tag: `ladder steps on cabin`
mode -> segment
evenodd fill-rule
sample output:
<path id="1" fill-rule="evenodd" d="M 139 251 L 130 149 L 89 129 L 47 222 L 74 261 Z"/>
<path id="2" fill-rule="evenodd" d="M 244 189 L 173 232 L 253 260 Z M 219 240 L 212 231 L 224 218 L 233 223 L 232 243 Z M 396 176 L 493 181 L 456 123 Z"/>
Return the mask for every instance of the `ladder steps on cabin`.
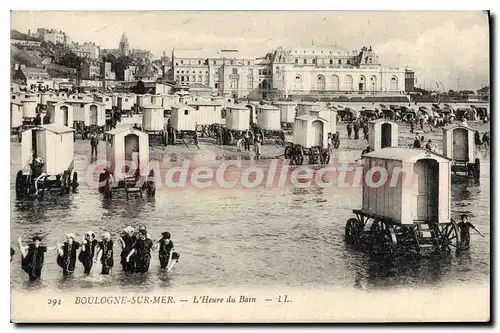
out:
<path id="1" fill-rule="evenodd" d="M 129 199 L 129 194 L 136 193 L 138 193 L 142 199 L 143 196 L 142 189 L 141 187 L 136 187 L 136 183 L 137 181 L 135 177 L 129 177 L 124 179 L 124 181 L 127 200 Z"/>

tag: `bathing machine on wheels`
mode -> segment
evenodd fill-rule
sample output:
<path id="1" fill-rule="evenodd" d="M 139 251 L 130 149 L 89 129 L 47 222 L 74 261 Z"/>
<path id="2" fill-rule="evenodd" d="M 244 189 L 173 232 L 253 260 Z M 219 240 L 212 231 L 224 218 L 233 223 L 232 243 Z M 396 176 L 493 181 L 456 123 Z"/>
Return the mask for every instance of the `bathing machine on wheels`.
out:
<path id="1" fill-rule="evenodd" d="M 142 122 L 142 130 L 149 135 L 149 143 L 151 144 L 151 139 L 156 138 L 163 148 L 167 142 L 167 136 L 165 128 L 164 113 L 162 105 L 150 104 L 143 107 Z"/>
<path id="2" fill-rule="evenodd" d="M 171 129 L 167 133 L 167 139 L 170 144 L 175 144 L 178 137 L 180 139 L 186 144 L 184 139 L 187 137 L 191 137 L 195 145 L 198 145 L 197 118 L 196 114 L 197 110 L 194 108 L 184 104 L 179 104 L 172 107 L 172 113 L 170 119 Z"/>
<path id="3" fill-rule="evenodd" d="M 284 134 L 281 125 L 281 110 L 279 107 L 271 105 L 260 105 L 256 107 L 257 125 L 259 130 L 260 130 L 263 142 L 265 138 L 275 139 L 283 138 Z"/>
<path id="4" fill-rule="evenodd" d="M 124 127 L 120 127 L 105 133 L 107 162 L 110 164 L 99 176 L 99 192 L 106 197 L 111 198 L 113 190 L 121 188 L 125 189 L 126 196 L 128 201 L 130 195 L 137 194 L 143 197 L 143 190 L 147 191 L 148 196 L 155 196 L 155 182 L 152 178 L 154 175 L 153 170 L 149 171 L 149 138 L 148 134 L 137 129 Z"/>
<path id="5" fill-rule="evenodd" d="M 226 126 L 223 132 L 223 138 L 222 140 L 225 145 L 231 145 L 237 140 L 243 137 L 247 131 L 249 132 L 251 137 L 253 138 L 250 128 L 250 122 L 251 110 L 243 104 L 233 104 L 226 107 Z"/>
<path id="6" fill-rule="evenodd" d="M 403 148 L 384 148 L 364 155 L 362 199 L 362 208 L 353 210 L 355 217 L 348 219 L 345 229 L 345 238 L 347 243 L 357 248 L 366 250 L 372 254 L 393 257 L 396 253 L 405 254 L 411 253 L 416 254 L 460 251 L 462 247 L 459 229 L 451 215 L 450 203 L 451 199 L 451 188 L 450 159 L 423 149 Z"/>
<path id="7" fill-rule="evenodd" d="M 443 127 L 443 154 L 454 161 L 451 167 L 452 175 L 472 177 L 476 180 L 478 180 L 480 176 L 480 159 L 475 157 L 475 153 L 474 130 L 468 127 L 457 124 L 453 124 Z"/>
<path id="8" fill-rule="evenodd" d="M 397 123 L 389 120 L 383 119 L 377 119 L 369 122 L 369 134 L 368 139 L 369 143 L 370 151 L 374 151 L 385 148 L 390 147 L 397 147 L 398 145 L 399 128 Z"/>
<path id="9" fill-rule="evenodd" d="M 329 127 L 329 121 L 321 117 L 308 115 L 304 115 L 295 118 L 293 138 L 293 142 L 288 142 L 284 152 L 285 159 L 289 160 L 291 165 L 302 165 L 304 161 L 304 157 L 307 156 L 310 164 L 328 164 L 330 159 L 329 142 L 328 133 Z"/>
<path id="10" fill-rule="evenodd" d="M 78 173 L 73 171 L 74 167 L 74 145 L 73 141 L 74 130 L 66 126 L 62 126 L 57 124 L 46 124 L 24 131 L 21 135 L 21 170 L 18 171 L 16 177 L 16 194 L 18 198 L 38 196 L 42 198 L 46 191 L 56 190 L 61 195 L 68 193 L 72 189 L 74 192 L 78 186 Z"/>
<path id="11" fill-rule="evenodd" d="M 309 114 L 312 116 L 320 117 L 324 119 L 328 120 L 328 125 L 326 129 L 330 146 L 330 148 L 338 149 L 340 145 L 340 134 L 337 130 L 337 111 L 327 108 L 318 106 L 314 106 L 309 110 Z"/>

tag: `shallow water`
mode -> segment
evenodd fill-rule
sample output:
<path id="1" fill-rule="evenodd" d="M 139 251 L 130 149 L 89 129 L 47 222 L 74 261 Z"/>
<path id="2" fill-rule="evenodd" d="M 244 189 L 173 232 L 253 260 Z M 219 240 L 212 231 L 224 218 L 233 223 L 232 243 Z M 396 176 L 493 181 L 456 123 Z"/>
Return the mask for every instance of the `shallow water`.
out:
<path id="1" fill-rule="evenodd" d="M 49 289 L 124 288 L 128 290 L 153 290 L 161 288 L 272 286 L 339 287 L 351 287 L 358 281 L 367 288 L 437 286 L 455 283 L 489 281 L 490 257 L 490 168 L 488 159 L 482 159 L 480 184 L 464 181 L 455 182 L 452 187 L 452 211 L 454 218 L 463 213 L 470 214 L 470 220 L 486 237 L 482 238 L 472 231 L 472 247 L 469 253 L 459 258 L 429 259 L 406 259 L 391 265 L 383 265 L 369 258 L 367 254 L 349 249 L 343 241 L 345 222 L 361 204 L 361 188 L 322 188 L 314 185 L 301 190 L 290 185 L 283 188 L 225 189 L 198 189 L 190 187 L 182 190 L 160 189 L 152 200 L 147 198 L 126 200 L 124 193 L 120 191 L 110 200 L 103 199 L 98 192 L 81 181 L 78 193 L 63 197 L 48 194 L 43 201 L 15 201 L 15 177 L 20 161 L 20 143 L 11 142 L 11 245 L 17 252 L 11 264 L 11 287 L 17 289 Z M 149 273 L 143 276 L 124 275 L 119 264 L 118 242 L 115 240 L 115 268 L 111 276 L 103 277 L 96 274 L 85 277 L 80 262 L 73 277 L 63 279 L 61 270 L 56 263 L 56 252 L 47 253 L 41 281 L 30 284 L 20 266 L 20 256 L 16 240 L 20 234 L 26 242 L 36 233 L 44 235 L 44 245 L 54 246 L 57 241 L 63 241 L 67 232 L 77 233 L 77 241 L 88 230 L 99 232 L 110 231 L 114 240 L 126 225 L 145 225 L 153 239 L 159 239 L 162 231 L 171 232 L 176 251 L 181 255 L 178 265 L 168 274 L 160 271 L 156 252 L 154 252 Z M 154 156 L 162 156 L 162 165 L 169 166 L 178 165 L 186 158 L 213 163 L 222 158 L 218 147 L 201 144 L 199 149 L 187 149 L 177 146 L 166 151 L 156 150 Z M 83 176 L 88 163 L 90 147 L 88 141 L 77 140 L 75 146 L 75 169 Z M 359 157 L 359 151 L 335 151 L 334 160 L 352 161 Z M 250 159 L 247 163 L 269 164 L 272 160 L 254 161 Z M 99 152 L 105 153 L 102 141 Z M 280 153 L 277 147 L 271 154 Z"/>

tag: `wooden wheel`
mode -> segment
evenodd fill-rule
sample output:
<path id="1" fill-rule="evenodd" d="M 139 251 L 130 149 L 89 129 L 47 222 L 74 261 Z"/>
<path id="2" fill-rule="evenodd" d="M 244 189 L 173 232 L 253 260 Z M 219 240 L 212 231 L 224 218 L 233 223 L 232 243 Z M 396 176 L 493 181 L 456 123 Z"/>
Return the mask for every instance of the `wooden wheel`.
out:
<path id="1" fill-rule="evenodd" d="M 78 176 L 77 172 L 74 172 L 73 174 L 73 178 L 71 183 L 71 187 L 73 192 L 76 192 L 77 187 L 79 186 L 78 181 Z"/>
<path id="2" fill-rule="evenodd" d="M 392 257 L 396 249 L 397 243 L 397 239 L 394 231 L 394 227 L 384 222 L 380 221 L 375 221 L 371 229 L 373 235 L 372 242 L 372 248 L 374 252 L 382 254 L 386 257 Z"/>
<path id="3" fill-rule="evenodd" d="M 293 148 L 290 146 L 286 146 L 285 148 L 284 155 L 285 159 L 291 159 L 293 155 Z"/>
<path id="4" fill-rule="evenodd" d="M 294 164 L 298 165 L 302 165 L 304 161 L 304 157 L 303 153 L 301 149 L 297 149 L 295 153 L 295 162 Z"/>
<path id="5" fill-rule="evenodd" d="M 464 245 L 462 242 L 458 226 L 453 219 L 450 223 L 440 224 L 438 228 L 439 228 L 440 238 L 440 250 L 450 252 L 454 249 L 457 253 L 464 249 Z"/>
<path id="6" fill-rule="evenodd" d="M 16 194 L 17 196 L 21 196 L 25 194 L 26 190 L 25 188 L 26 184 L 25 182 L 25 178 L 21 170 L 20 169 L 16 175 Z"/>
<path id="7" fill-rule="evenodd" d="M 337 132 L 335 141 L 334 142 L 334 148 L 337 149 L 339 148 L 340 144 L 340 137 L 338 132 Z"/>
<path id="8" fill-rule="evenodd" d="M 345 240 L 347 244 L 356 246 L 359 245 L 362 230 L 362 226 L 360 222 L 355 218 L 351 218 L 347 220 L 345 228 Z"/>
<path id="9" fill-rule="evenodd" d="M 59 187 L 60 191 L 60 195 L 62 196 L 66 191 L 67 180 L 68 176 L 67 175 L 67 171 L 64 171 L 63 175 L 62 175 Z"/>

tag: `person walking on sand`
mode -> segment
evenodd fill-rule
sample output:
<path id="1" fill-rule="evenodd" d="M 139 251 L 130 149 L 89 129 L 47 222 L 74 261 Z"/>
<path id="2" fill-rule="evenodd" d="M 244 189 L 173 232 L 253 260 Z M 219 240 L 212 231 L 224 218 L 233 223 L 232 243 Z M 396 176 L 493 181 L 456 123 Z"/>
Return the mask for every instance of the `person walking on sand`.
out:
<path id="1" fill-rule="evenodd" d="M 349 121 L 347 125 L 347 129 L 348 139 L 351 139 L 352 127 L 353 126 L 351 121 Z"/>

